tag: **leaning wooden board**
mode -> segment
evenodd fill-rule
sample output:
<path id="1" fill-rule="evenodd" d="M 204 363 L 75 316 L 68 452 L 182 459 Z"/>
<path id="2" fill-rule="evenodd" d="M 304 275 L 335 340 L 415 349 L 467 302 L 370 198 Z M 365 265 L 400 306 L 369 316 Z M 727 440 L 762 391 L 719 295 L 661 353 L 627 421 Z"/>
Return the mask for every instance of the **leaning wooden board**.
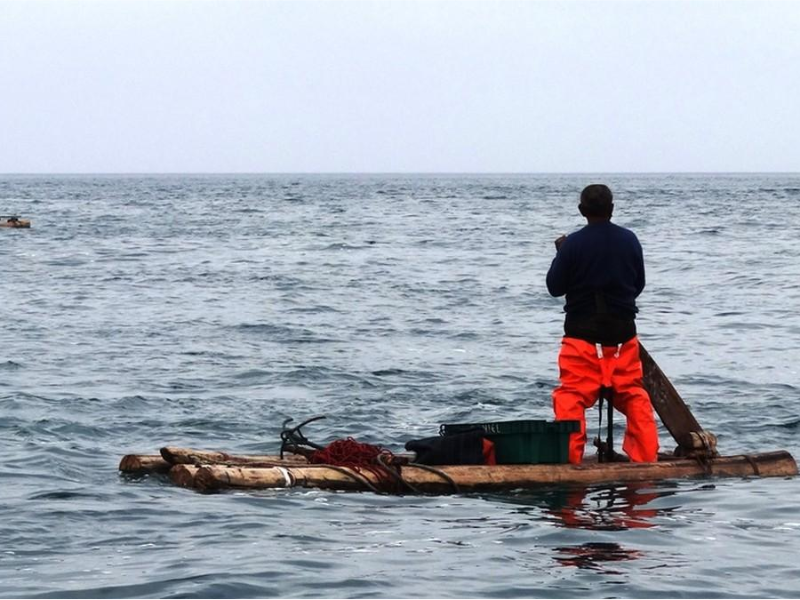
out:
<path id="1" fill-rule="evenodd" d="M 699 432 L 704 431 L 680 395 L 641 343 L 640 344 L 640 357 L 643 368 L 643 383 L 651 398 L 651 402 L 662 422 L 675 440 L 680 441 L 692 432 Z"/>

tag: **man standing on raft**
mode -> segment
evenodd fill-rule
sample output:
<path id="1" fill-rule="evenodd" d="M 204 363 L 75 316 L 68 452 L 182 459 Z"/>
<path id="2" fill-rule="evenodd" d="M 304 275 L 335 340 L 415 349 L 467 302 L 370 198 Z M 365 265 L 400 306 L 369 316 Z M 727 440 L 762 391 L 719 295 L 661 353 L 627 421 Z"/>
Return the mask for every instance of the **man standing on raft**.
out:
<path id="1" fill-rule="evenodd" d="M 627 420 L 623 449 L 633 462 L 653 462 L 657 460 L 658 435 L 650 399 L 642 383 L 643 374 L 635 323 L 636 308 L 635 300 L 646 286 L 642 248 L 634 232 L 611 223 L 613 196 L 611 190 L 603 184 L 592 184 L 582 191 L 578 208 L 589 224 L 568 236 L 562 236 L 555 241 L 557 252 L 546 278 L 548 292 L 555 297 L 566 295 L 564 335 L 559 356 L 560 386 L 552 392 L 556 420 L 580 420 L 580 432 L 571 434 L 569 444 L 569 463 L 581 464 L 586 440 L 585 409 L 594 405 L 602 389 L 612 390 L 614 407 L 625 415 Z"/>

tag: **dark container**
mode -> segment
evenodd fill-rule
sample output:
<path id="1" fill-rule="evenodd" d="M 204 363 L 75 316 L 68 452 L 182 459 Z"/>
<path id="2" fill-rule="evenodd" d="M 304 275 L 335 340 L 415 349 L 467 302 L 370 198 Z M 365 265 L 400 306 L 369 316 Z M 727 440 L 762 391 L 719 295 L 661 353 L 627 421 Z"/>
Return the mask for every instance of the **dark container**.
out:
<path id="1" fill-rule="evenodd" d="M 446 436 L 477 429 L 482 430 L 495 445 L 495 453 L 498 464 L 561 464 L 568 463 L 569 435 L 580 430 L 579 420 L 552 421 L 534 420 L 501 422 L 468 424 L 445 424 L 440 426 L 440 434 Z"/>

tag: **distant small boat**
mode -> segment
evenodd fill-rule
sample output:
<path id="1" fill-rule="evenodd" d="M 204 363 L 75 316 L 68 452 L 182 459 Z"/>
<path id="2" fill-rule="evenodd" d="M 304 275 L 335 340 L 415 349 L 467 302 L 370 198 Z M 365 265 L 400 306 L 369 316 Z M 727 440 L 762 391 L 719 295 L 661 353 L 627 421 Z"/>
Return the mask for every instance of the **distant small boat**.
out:
<path id="1" fill-rule="evenodd" d="M 5 219 L 4 221 L 0 221 L 0 227 L 11 228 L 30 228 L 31 224 L 31 220 L 22 219 L 18 216 L 14 215 L 8 216 L 0 216 L 0 219 Z"/>

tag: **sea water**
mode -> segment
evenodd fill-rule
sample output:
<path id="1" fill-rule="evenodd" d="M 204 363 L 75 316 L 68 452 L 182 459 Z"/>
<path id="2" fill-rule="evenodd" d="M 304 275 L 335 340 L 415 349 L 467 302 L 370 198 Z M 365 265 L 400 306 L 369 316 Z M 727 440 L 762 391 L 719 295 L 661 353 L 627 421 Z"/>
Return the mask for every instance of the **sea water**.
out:
<path id="1" fill-rule="evenodd" d="M 120 456 L 174 445 L 248 453 L 277 453 L 282 422 L 326 415 L 303 432 L 320 444 L 349 436 L 400 451 L 407 440 L 436 435 L 440 423 L 552 418 L 550 390 L 556 385 L 563 299 L 550 298 L 543 283 L 557 237 L 581 226 L 576 200 L 584 184 L 604 181 L 615 191 L 615 222 L 635 230 L 644 248 L 648 279 L 638 320 L 640 338 L 726 454 L 786 449 L 800 457 L 800 175 L 475 175 L 0 176 L 0 212 L 32 219 L 31 230 L 0 229 L 2 268 L 0 371 L 0 597 L 735 597 L 800 595 L 800 489 L 797 479 L 671 480 L 651 484 L 535 489 L 510 493 L 399 497 L 302 489 L 199 494 L 156 476 L 135 478 L 118 474 Z M 675 447 L 662 427 L 662 451 Z M 598 411 L 587 414 L 592 436 Z"/>

